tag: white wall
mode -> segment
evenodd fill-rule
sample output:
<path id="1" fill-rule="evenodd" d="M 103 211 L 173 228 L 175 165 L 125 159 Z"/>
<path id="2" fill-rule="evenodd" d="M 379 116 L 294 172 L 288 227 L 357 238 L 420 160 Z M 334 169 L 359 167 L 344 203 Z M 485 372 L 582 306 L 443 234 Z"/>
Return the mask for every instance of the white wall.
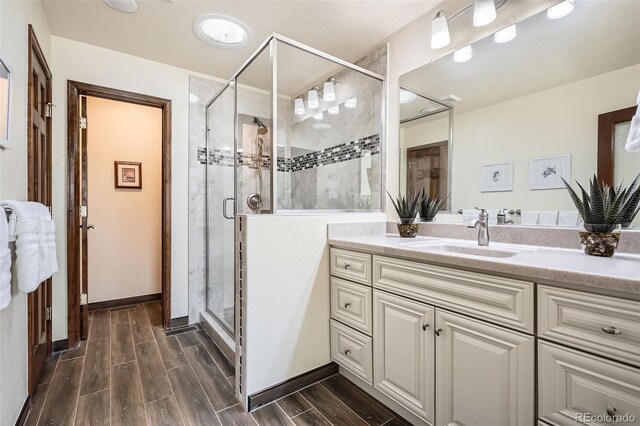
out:
<path id="1" fill-rule="evenodd" d="M 88 232 L 88 303 L 152 294 L 161 293 L 162 268 L 162 109 L 93 97 L 88 97 L 87 102 L 88 177 L 89 223 L 96 227 Z M 114 184 L 114 161 L 142 162 L 142 189 L 115 189 Z"/>
<path id="2" fill-rule="evenodd" d="M 62 38 L 52 36 L 52 70 L 54 78 L 53 99 L 55 106 L 53 124 L 53 214 L 58 226 L 57 235 L 60 271 L 54 278 L 53 335 L 54 340 L 65 339 L 67 335 L 66 252 L 66 104 L 67 80 L 73 80 L 165 98 L 172 100 L 172 270 L 172 318 L 186 316 L 188 311 L 188 126 L 189 100 L 189 74 L 197 74 L 183 69 Z"/>
<path id="3" fill-rule="evenodd" d="M 11 149 L 4 151 L 0 149 L 0 199 L 25 200 L 27 195 L 27 131 L 26 118 L 27 114 L 28 24 L 32 24 L 48 62 L 51 63 L 50 31 L 40 2 L 32 1 L 0 1 L 0 57 L 10 69 L 13 78 L 11 104 L 10 139 Z M 14 279 L 11 288 L 13 297 L 10 306 L 0 312 L 0 426 L 14 425 L 27 396 L 27 306 L 26 295 L 18 291 Z"/>
<path id="4" fill-rule="evenodd" d="M 329 250 L 327 244 L 327 224 L 339 222 L 373 222 L 385 220 L 385 213 L 372 214 L 345 214 L 296 216 L 280 215 L 252 215 L 247 217 L 245 232 L 247 269 L 246 288 L 247 305 L 246 316 L 246 396 L 254 393 L 330 362 L 330 338 L 329 325 L 330 309 Z"/>
<path id="5" fill-rule="evenodd" d="M 584 184 L 592 177 L 597 167 L 597 141 L 598 115 L 634 105 L 637 91 L 640 86 L 640 64 L 619 70 L 546 90 L 526 96 L 455 115 L 452 196 L 452 209 L 471 208 L 476 205 L 491 208 L 512 207 L 510 208 L 552 210 L 561 209 L 574 210 L 573 203 L 564 189 L 550 190 L 529 190 L 529 158 L 566 154 L 572 154 L 572 181 L 577 180 Z M 481 193 L 479 177 L 481 164 L 514 160 L 513 192 Z M 448 118 L 404 128 L 401 145 L 406 148 L 439 140 L 447 132 Z"/>

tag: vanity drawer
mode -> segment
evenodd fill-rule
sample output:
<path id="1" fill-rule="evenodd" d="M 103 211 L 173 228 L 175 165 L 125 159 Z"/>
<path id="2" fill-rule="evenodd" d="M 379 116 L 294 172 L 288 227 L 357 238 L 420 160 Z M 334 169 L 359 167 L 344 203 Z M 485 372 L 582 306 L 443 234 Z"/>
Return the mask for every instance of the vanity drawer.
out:
<path id="1" fill-rule="evenodd" d="M 371 255 L 337 248 L 331 248 L 330 252 L 331 274 L 336 276 L 367 285 L 371 285 Z"/>
<path id="2" fill-rule="evenodd" d="M 372 385 L 372 338 L 356 331 L 332 319 L 330 325 L 331 331 L 331 357 L 336 363 L 345 368 L 368 383 Z"/>
<path id="3" fill-rule="evenodd" d="M 332 318 L 336 319 L 369 335 L 372 333 L 372 288 L 337 278 L 331 277 L 331 314 Z"/>
<path id="4" fill-rule="evenodd" d="M 640 302 L 570 290 L 538 285 L 538 336 L 582 349 L 614 359 L 640 366 Z"/>
<path id="5" fill-rule="evenodd" d="M 604 415 L 608 413 L 622 416 L 628 414 L 640 420 L 640 370 L 623 364 L 540 341 L 538 347 L 538 417 L 552 425 L 614 424 L 623 424 L 610 421 L 576 422 L 576 415 L 580 413 L 590 413 L 594 415 Z"/>
<path id="6" fill-rule="evenodd" d="M 534 284 L 531 282 L 476 273 L 380 256 L 373 256 L 373 277 L 374 287 L 422 301 L 515 329 L 533 333 L 533 316 Z"/>

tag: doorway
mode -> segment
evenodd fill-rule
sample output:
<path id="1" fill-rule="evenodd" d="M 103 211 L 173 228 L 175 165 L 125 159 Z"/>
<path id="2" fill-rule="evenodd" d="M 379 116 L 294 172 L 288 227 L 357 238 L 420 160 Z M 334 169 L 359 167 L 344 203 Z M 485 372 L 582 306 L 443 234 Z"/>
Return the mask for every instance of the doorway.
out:
<path id="1" fill-rule="evenodd" d="M 164 327 L 170 326 L 171 198 L 171 101 L 164 99 L 77 82 L 69 81 L 68 86 L 68 294 L 69 301 L 68 342 L 70 348 L 89 335 L 88 313 L 91 307 L 97 309 L 160 299 L 162 307 L 162 322 Z"/>
<path id="2" fill-rule="evenodd" d="M 443 198 L 447 197 L 447 178 L 448 174 L 447 170 L 448 160 L 448 140 L 436 143 L 423 145 L 416 147 L 407 148 L 407 195 L 412 196 L 424 188 L 430 197 L 438 197 Z"/>

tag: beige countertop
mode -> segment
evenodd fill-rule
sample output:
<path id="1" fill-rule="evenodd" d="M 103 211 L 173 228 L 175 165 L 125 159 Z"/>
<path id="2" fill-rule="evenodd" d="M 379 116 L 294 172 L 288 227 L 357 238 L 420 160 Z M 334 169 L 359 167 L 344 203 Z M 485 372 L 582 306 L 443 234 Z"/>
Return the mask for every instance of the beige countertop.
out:
<path id="1" fill-rule="evenodd" d="M 468 268 L 483 272 L 512 275 L 539 282 L 555 283 L 585 290 L 621 295 L 640 300 L 640 255 L 618 253 L 611 258 L 589 256 L 578 250 L 509 244 L 493 243 L 487 248 L 477 246 L 475 241 L 422 237 L 409 239 L 389 234 L 329 238 L 328 242 L 332 246 L 366 252 L 449 266 Z M 492 251 L 518 253 L 512 257 L 489 257 L 441 250 L 443 244 L 466 248 L 475 252 Z"/>

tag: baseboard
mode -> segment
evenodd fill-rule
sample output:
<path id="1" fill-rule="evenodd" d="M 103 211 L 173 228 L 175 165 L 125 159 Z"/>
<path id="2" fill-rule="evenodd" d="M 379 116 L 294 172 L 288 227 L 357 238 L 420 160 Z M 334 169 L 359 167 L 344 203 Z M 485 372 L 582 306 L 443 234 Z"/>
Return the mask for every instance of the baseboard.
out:
<path id="1" fill-rule="evenodd" d="M 61 339 L 63 340 L 54 341 L 52 344 L 52 349 L 53 353 L 63 351 L 69 349 L 68 340 L 69 339 Z"/>
<path id="2" fill-rule="evenodd" d="M 25 423 L 29 414 L 30 410 L 31 400 L 30 396 L 27 396 L 20 413 L 15 423 L 15 426 L 23 426 Z"/>
<path id="3" fill-rule="evenodd" d="M 183 316 L 185 317 L 180 317 L 171 319 L 171 327 L 175 327 L 188 325 L 189 321 L 188 320 L 188 316 Z"/>
<path id="4" fill-rule="evenodd" d="M 336 363 L 332 362 L 294 377 L 264 390 L 248 396 L 248 410 L 250 411 L 263 405 L 267 404 L 325 379 L 338 373 L 340 369 Z"/>
<path id="5" fill-rule="evenodd" d="M 157 294 L 152 294 L 111 300 L 98 302 L 89 303 L 88 306 L 89 311 L 114 308 L 122 306 L 133 305 L 137 304 L 150 302 L 155 301 L 160 301 L 162 297 L 162 293 L 155 293 Z"/>

